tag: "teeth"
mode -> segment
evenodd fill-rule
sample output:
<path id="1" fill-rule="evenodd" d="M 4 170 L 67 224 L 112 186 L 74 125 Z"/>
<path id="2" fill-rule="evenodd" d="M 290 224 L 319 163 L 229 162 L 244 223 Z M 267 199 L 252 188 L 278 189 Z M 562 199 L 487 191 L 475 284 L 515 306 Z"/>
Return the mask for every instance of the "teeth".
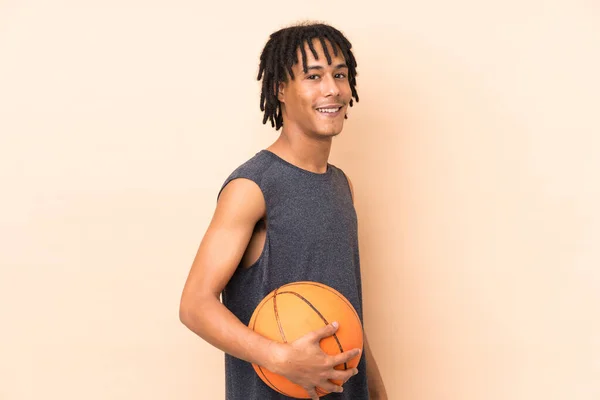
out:
<path id="1" fill-rule="evenodd" d="M 326 108 L 322 108 L 316 109 L 320 112 L 329 113 L 333 113 L 337 112 L 340 108 L 339 107 L 337 108 L 330 108 L 324 109 Z"/>

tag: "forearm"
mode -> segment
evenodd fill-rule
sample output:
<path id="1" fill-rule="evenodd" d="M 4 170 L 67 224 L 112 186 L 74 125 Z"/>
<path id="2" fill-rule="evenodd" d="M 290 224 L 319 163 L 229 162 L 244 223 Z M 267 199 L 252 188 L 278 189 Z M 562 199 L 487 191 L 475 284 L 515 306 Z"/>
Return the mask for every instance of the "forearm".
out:
<path id="1" fill-rule="evenodd" d="M 365 354 L 367 366 L 367 379 L 369 390 L 369 396 L 371 400 L 386 400 L 388 399 L 384 383 L 379 370 L 372 351 L 369 345 L 366 335 L 365 336 L 365 341 L 364 345 L 365 349 Z"/>
<path id="2" fill-rule="evenodd" d="M 216 298 L 209 297 L 201 300 L 197 300 L 192 304 L 182 305 L 180 309 L 180 318 L 183 324 L 211 345 L 239 359 L 262 366 L 268 369 L 272 368 L 274 362 L 272 349 L 274 342 L 253 331 L 245 325 L 228 309 Z"/>

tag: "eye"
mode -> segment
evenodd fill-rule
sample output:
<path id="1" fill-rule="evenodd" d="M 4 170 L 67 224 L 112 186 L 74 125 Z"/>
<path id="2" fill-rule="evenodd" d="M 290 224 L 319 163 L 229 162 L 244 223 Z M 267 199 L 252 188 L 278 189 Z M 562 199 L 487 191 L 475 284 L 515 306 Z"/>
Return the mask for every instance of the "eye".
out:
<path id="1" fill-rule="evenodd" d="M 307 75 L 307 79 L 312 80 L 318 79 L 321 76 L 317 75 L 309 75 L 308 77 Z"/>
<path id="2" fill-rule="evenodd" d="M 338 73 L 337 75 L 336 73 L 336 78 L 345 79 L 347 77 L 345 73 Z"/>

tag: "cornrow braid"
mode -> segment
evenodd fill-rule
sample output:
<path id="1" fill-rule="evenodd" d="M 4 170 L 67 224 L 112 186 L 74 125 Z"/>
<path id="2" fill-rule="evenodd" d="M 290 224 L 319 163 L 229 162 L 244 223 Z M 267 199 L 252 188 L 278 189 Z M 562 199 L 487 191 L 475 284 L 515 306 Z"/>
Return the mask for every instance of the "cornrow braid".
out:
<path id="1" fill-rule="evenodd" d="M 278 131 L 283 125 L 281 105 L 277 97 L 277 90 L 281 82 L 287 82 L 287 75 L 295 79 L 292 66 L 298 63 L 297 51 L 298 47 L 301 52 L 303 71 L 307 73 L 307 56 L 304 43 L 308 44 L 309 49 L 314 57 L 318 57 L 312 42 L 316 38 L 320 41 L 329 66 L 332 62 L 332 58 L 325 41 L 332 43 L 334 58 L 341 51 L 348 67 L 348 77 L 352 98 L 358 102 L 359 98 L 356 88 L 357 64 L 351 49 L 352 45 L 340 31 L 328 25 L 319 23 L 297 25 L 278 30 L 271 35 L 261 54 L 257 81 L 262 80 L 262 87 L 260 99 L 260 108 L 264 113 L 263 124 L 270 120 L 272 126 Z M 351 99 L 348 105 L 353 106 L 353 100 Z"/>

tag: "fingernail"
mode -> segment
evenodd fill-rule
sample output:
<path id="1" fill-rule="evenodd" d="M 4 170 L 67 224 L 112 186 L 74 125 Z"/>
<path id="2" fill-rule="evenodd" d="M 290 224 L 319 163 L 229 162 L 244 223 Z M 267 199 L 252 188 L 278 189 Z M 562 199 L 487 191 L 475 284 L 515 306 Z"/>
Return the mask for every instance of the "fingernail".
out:
<path id="1" fill-rule="evenodd" d="M 338 322 L 334 321 L 333 323 L 332 321 L 332 325 L 334 328 L 338 328 L 339 325 Z"/>

